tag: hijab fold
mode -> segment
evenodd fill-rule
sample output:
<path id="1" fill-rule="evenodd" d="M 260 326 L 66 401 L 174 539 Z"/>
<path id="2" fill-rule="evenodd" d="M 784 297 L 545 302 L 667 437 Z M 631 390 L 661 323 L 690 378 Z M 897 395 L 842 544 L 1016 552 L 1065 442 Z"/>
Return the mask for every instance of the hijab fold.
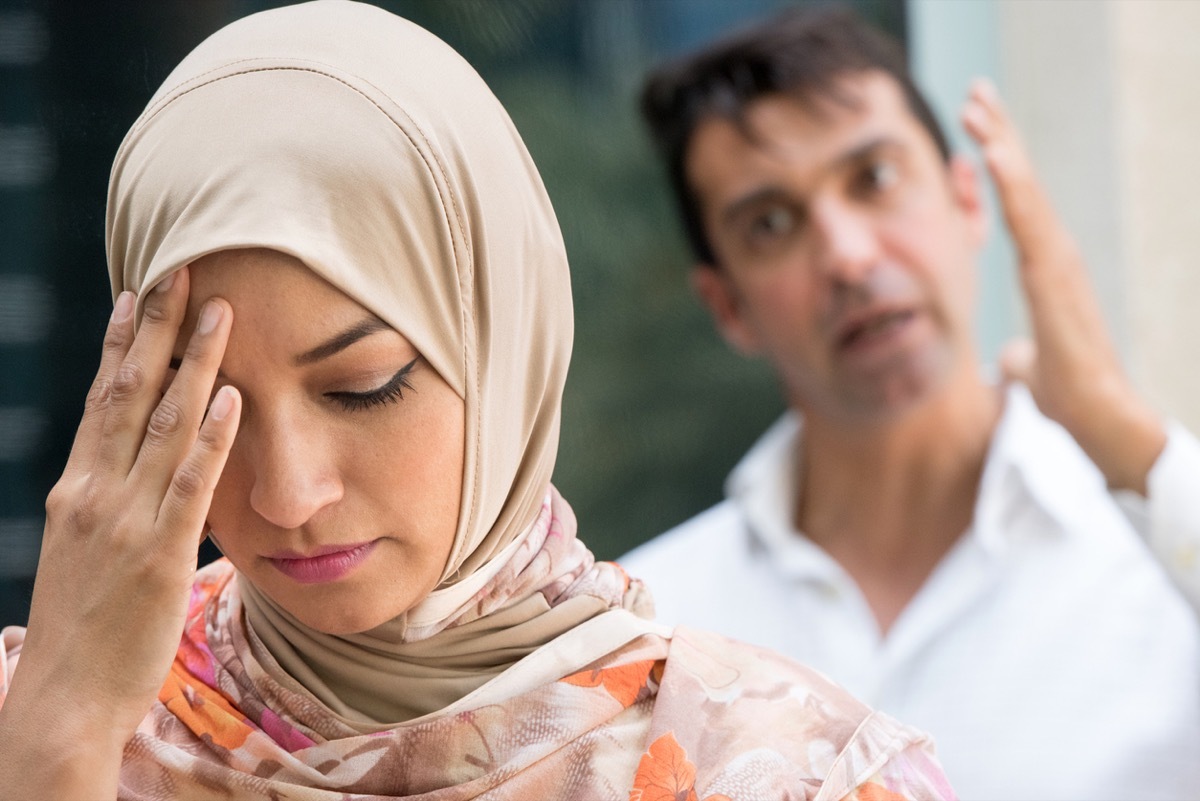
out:
<path id="1" fill-rule="evenodd" d="M 492 579 L 450 615 L 427 627 L 409 626 L 414 611 L 363 634 L 334 636 L 314 631 L 268 600 L 246 581 L 239 585 L 256 657 L 277 682 L 296 682 L 360 732 L 375 731 L 446 708 L 540 648 L 548 646 L 581 623 L 624 605 L 649 618 L 648 596 L 613 563 L 597 563 L 575 535 L 575 521 L 569 507 L 552 488 L 533 527 L 517 541 Z M 632 636 L 652 630 L 624 614 L 612 621 Z M 461 583 L 427 600 L 439 601 L 465 585 Z"/>

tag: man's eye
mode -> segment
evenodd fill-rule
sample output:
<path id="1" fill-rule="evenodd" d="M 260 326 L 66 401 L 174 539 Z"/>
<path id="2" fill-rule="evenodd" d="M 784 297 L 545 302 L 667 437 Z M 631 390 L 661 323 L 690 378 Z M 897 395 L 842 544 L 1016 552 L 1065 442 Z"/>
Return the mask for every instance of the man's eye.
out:
<path id="1" fill-rule="evenodd" d="M 785 235 L 794 229 L 796 222 L 795 214 L 787 208 L 778 206 L 770 209 L 765 212 L 754 217 L 751 223 L 751 236 L 757 239 L 766 239 L 775 238 Z"/>
<path id="2" fill-rule="evenodd" d="M 881 192 L 887 190 L 897 182 L 899 175 L 896 166 L 890 162 L 884 161 L 878 161 L 870 164 L 864 169 L 859 178 L 859 188 L 865 192 Z"/>

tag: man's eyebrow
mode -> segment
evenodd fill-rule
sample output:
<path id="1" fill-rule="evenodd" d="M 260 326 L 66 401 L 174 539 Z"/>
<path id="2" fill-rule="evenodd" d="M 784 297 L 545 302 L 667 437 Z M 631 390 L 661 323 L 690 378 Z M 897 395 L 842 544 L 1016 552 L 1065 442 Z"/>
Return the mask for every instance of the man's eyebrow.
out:
<path id="1" fill-rule="evenodd" d="M 297 366 L 307 365 L 327 358 L 347 348 L 354 343 L 367 336 L 382 330 L 389 330 L 390 326 L 377 316 L 371 315 L 312 349 L 295 357 L 292 362 Z"/>
<path id="2" fill-rule="evenodd" d="M 901 139 L 887 135 L 880 135 L 872 138 L 851 148 L 838 156 L 830 166 L 834 169 L 843 168 L 865 160 L 870 156 L 880 150 L 901 150 L 905 148 L 905 143 Z"/>
<path id="3" fill-rule="evenodd" d="M 866 160 L 877 151 L 885 149 L 904 148 L 904 142 L 896 137 L 883 135 L 874 137 L 856 145 L 839 154 L 823 168 L 822 173 L 838 172 Z M 730 203 L 721 215 L 727 223 L 732 222 L 746 210 L 766 201 L 790 199 L 791 195 L 784 189 L 775 185 L 769 185 L 754 190 Z"/>
<path id="4" fill-rule="evenodd" d="M 731 224 L 748 209 L 753 208 L 762 203 L 773 200 L 786 200 L 789 196 L 785 190 L 773 185 L 759 188 L 739 198 L 727 206 L 722 215 L 727 225 Z"/>

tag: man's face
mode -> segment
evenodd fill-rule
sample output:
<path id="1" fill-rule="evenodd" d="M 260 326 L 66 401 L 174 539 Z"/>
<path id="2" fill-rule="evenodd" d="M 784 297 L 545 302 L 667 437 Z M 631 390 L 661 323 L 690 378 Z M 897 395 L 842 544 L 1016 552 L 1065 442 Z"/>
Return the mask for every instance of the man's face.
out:
<path id="1" fill-rule="evenodd" d="M 791 403 L 807 413 L 850 421 L 872 422 L 892 418 L 943 386 L 956 370 L 974 369 L 970 318 L 975 290 L 974 259 L 985 234 L 974 173 L 965 161 L 945 165 L 931 138 L 909 110 L 898 85 L 882 72 L 849 73 L 838 86 L 852 101 L 851 105 L 821 98 L 807 107 L 788 95 L 767 96 L 747 108 L 748 139 L 732 122 L 714 117 L 700 124 L 686 152 L 685 166 L 718 266 L 697 266 L 695 283 L 725 337 L 742 352 L 764 354 L 779 374 Z"/>

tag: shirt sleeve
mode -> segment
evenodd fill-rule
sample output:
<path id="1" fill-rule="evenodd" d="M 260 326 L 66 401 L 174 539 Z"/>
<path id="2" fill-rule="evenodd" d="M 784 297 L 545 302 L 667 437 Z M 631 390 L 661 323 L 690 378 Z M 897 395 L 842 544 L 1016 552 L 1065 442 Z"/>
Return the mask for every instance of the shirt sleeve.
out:
<path id="1" fill-rule="evenodd" d="M 1167 444 L 1150 472 L 1147 482 L 1148 497 L 1144 498 L 1132 492 L 1119 492 L 1114 495 L 1124 513 L 1195 609 L 1200 610 L 1200 482 L 1200 440 L 1178 423 L 1173 421 L 1168 427 Z"/>

